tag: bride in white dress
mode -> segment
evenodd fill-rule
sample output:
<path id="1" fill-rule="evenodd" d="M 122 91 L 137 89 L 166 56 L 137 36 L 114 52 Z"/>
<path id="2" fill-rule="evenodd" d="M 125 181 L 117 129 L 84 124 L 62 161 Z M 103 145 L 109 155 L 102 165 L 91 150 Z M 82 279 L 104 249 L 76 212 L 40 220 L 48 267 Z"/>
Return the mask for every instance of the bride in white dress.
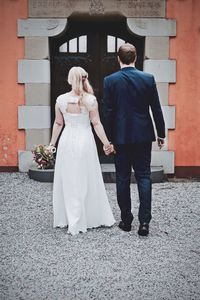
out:
<path id="1" fill-rule="evenodd" d="M 55 168 L 53 190 L 53 197 L 54 227 L 64 227 L 68 226 L 68 233 L 74 235 L 80 232 L 86 232 L 88 228 L 92 228 L 102 226 L 112 226 L 115 222 L 108 200 L 103 180 L 98 156 L 95 142 L 90 122 L 92 122 L 96 133 L 103 144 L 103 148 L 106 154 L 113 152 L 113 146 L 109 143 L 100 120 L 98 110 L 98 105 L 88 80 L 88 75 L 85 70 L 80 67 L 73 67 L 69 72 L 68 77 L 68 81 L 72 88 L 70 92 L 59 96 L 56 101 L 55 110 L 55 121 L 53 127 L 51 142 L 49 147 L 55 146 L 57 140 L 64 124 L 65 126 L 60 138 L 58 145 Z"/>

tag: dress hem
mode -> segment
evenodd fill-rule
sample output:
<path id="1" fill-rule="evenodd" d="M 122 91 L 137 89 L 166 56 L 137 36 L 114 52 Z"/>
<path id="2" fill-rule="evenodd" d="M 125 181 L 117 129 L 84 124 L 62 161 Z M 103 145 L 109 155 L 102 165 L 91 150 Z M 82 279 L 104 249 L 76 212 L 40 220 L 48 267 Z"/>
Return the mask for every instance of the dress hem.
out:
<path id="1" fill-rule="evenodd" d="M 116 224 L 116 220 L 114 223 L 108 225 L 106 224 L 96 225 L 87 227 L 86 230 L 80 230 L 76 232 L 72 232 L 68 230 L 68 232 L 67 233 L 72 235 L 76 235 L 80 233 L 86 233 L 88 229 L 92 229 L 104 227 L 110 228 Z M 67 225 L 54 225 L 53 228 L 66 228 L 68 227 L 68 223 Z"/>

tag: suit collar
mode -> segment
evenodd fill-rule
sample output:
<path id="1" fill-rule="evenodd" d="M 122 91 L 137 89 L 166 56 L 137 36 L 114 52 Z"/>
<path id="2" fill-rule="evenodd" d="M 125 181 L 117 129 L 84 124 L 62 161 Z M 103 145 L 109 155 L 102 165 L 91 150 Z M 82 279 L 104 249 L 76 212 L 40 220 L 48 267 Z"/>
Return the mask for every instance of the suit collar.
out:
<path id="1" fill-rule="evenodd" d="M 136 68 L 131 66 L 132 67 L 124 67 L 119 70 L 123 71 L 134 70 L 136 70 Z"/>

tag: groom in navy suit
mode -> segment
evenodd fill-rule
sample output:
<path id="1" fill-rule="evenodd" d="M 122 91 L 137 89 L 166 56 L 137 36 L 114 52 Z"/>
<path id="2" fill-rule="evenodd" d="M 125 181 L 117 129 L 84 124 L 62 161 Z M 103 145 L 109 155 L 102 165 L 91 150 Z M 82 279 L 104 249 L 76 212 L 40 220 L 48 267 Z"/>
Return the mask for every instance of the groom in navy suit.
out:
<path id="1" fill-rule="evenodd" d="M 131 169 L 133 168 L 135 173 L 138 189 L 140 203 L 138 216 L 140 224 L 138 234 L 144 236 L 149 235 L 149 224 L 152 217 L 151 212 L 151 200 L 152 189 L 150 176 L 151 172 L 150 166 L 151 158 L 152 141 L 156 140 L 152 121 L 149 110 L 151 109 L 156 128 L 158 145 L 161 149 L 164 145 L 165 133 L 165 125 L 162 112 L 155 81 L 153 75 L 140 71 L 135 68 L 136 55 L 136 49 L 133 45 L 126 43 L 121 46 L 118 51 L 118 59 L 121 69 L 118 71 L 104 78 L 104 112 L 105 130 L 109 139 L 114 146 L 116 152 L 115 157 L 117 196 L 118 203 L 121 211 L 121 220 L 119 224 L 120 229 L 127 231 L 131 231 L 131 224 L 133 220 L 131 209 L 130 183 L 131 177 Z"/>

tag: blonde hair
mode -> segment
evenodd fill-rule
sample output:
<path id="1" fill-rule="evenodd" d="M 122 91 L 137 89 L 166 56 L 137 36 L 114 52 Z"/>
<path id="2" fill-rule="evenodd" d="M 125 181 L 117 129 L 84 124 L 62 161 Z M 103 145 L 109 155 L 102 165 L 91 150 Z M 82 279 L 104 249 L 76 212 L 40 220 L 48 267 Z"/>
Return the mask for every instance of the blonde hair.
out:
<path id="1" fill-rule="evenodd" d="M 83 68 L 79 67 L 73 67 L 69 70 L 68 77 L 68 83 L 70 84 L 77 95 L 80 95 L 79 102 L 79 104 L 84 101 L 83 100 L 84 92 L 90 94 L 94 95 L 93 89 L 88 80 L 88 74 Z"/>

